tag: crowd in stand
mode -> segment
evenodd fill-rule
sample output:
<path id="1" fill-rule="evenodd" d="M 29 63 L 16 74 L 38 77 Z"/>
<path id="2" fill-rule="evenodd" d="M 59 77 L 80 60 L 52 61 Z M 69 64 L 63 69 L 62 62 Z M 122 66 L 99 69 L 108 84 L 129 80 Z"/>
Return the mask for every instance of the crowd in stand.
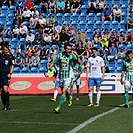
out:
<path id="1" fill-rule="evenodd" d="M 15 57 L 16 66 L 18 66 L 21 68 L 26 67 L 36 67 L 40 68 L 40 61 L 44 59 L 48 59 L 48 64 L 54 58 L 57 53 L 63 49 L 65 43 L 69 42 L 73 45 L 73 50 L 78 54 L 81 59 L 83 65 L 85 67 L 86 61 L 91 54 L 91 48 L 95 46 L 99 48 L 99 55 L 102 56 L 105 61 L 108 67 L 109 62 L 120 59 L 124 59 L 125 53 L 128 49 L 122 48 L 124 47 L 119 48 L 120 43 L 126 46 L 129 44 L 133 44 L 133 0 L 129 1 L 127 13 L 129 14 L 126 25 L 125 24 L 126 30 L 131 29 L 129 33 L 123 31 L 123 30 L 119 32 L 115 30 L 109 31 L 108 29 L 104 29 L 101 33 L 97 28 L 94 29 L 93 38 L 91 39 L 79 28 L 75 32 L 74 26 L 69 24 L 65 21 L 61 26 L 56 20 L 56 14 L 59 13 L 65 14 L 64 13 L 82 13 L 82 8 L 81 8 L 85 1 L 79 0 L 33 0 L 35 1 L 29 0 L 24 1 L 22 0 L 3 0 L 0 6 L 0 8 L 5 5 L 10 6 L 15 5 L 14 14 L 14 18 L 13 22 L 12 29 L 8 28 L 4 29 L 0 23 L 0 31 L 1 45 L 7 43 L 5 38 L 18 38 L 18 40 L 24 37 L 26 41 L 23 45 L 21 44 L 18 48 Z M 113 8 L 108 4 L 101 0 L 96 1 L 91 0 L 88 3 L 88 8 L 86 14 L 93 13 L 97 14 L 98 13 L 102 13 L 101 20 L 103 22 L 106 20 L 110 21 L 115 20 L 119 22 L 122 20 L 122 12 L 117 5 Z M 9 44 L 10 48 L 10 53 L 14 55 L 14 51 L 11 44 Z M 40 7 L 38 10 L 35 5 L 39 5 Z M 44 12 L 48 16 L 44 18 Z M 28 22 L 28 25 L 27 25 L 23 22 Z M 33 31 L 37 31 L 34 34 Z"/>

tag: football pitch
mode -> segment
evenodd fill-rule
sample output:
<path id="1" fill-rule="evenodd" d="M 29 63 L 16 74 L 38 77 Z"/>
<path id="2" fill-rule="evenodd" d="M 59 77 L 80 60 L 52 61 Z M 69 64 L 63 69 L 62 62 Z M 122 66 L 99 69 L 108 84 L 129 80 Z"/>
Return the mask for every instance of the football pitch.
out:
<path id="1" fill-rule="evenodd" d="M 56 103 L 51 101 L 50 100 L 51 96 L 50 95 L 46 95 L 42 96 L 11 96 L 11 110 L 7 111 L 0 110 L 0 132 L 3 133 L 68 133 L 66 132 L 71 133 L 75 132 L 82 133 L 132 133 L 133 131 L 133 108 L 131 103 L 129 108 L 124 108 L 120 106 L 118 106 L 124 104 L 124 96 L 122 95 L 117 95 L 113 96 L 111 95 L 105 96 L 104 94 L 101 98 L 100 107 L 87 107 L 88 102 L 89 103 L 88 97 L 89 96 L 85 95 L 80 96 L 80 100 L 78 101 L 75 100 L 75 95 L 73 98 L 73 105 L 69 108 L 67 102 L 64 103 L 59 113 L 58 114 L 54 113 L 53 109 L 57 106 L 59 100 L 59 96 Z M 2 109 L 2 104 L 0 101 L 0 106 Z M 130 94 L 130 96 L 130 102 L 132 99 Z M 96 100 L 96 97 L 94 96 L 94 100 Z"/>

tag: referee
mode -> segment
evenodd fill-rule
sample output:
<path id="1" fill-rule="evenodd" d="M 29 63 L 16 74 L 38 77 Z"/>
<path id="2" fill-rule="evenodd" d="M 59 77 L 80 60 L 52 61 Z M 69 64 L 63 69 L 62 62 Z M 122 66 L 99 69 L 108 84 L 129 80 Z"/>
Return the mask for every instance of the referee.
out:
<path id="1" fill-rule="evenodd" d="M 10 110 L 11 108 L 10 109 L 9 94 L 8 89 L 11 77 L 12 74 L 14 69 L 14 65 L 15 65 L 13 56 L 9 54 L 9 49 L 8 45 L 4 45 L 1 47 L 0 58 L 0 81 L 1 97 L 3 105 L 3 110 Z"/>

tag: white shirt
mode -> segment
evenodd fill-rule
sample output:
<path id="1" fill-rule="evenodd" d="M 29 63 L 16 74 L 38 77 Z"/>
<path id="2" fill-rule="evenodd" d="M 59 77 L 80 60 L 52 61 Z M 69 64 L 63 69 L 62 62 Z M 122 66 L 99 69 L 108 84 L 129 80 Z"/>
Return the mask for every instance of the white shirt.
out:
<path id="1" fill-rule="evenodd" d="M 101 78 L 102 77 L 101 68 L 102 67 L 104 66 L 104 60 L 99 56 L 95 57 L 96 58 L 92 57 L 89 58 L 86 66 L 90 68 L 90 71 L 88 76 L 90 77 L 97 78 Z"/>
<path id="2" fill-rule="evenodd" d="M 122 14 L 121 13 L 121 10 L 119 8 L 118 10 L 114 9 L 113 12 L 113 14 L 118 15 Z"/>
<path id="3" fill-rule="evenodd" d="M 24 34 L 28 32 L 28 30 L 27 26 L 24 25 L 24 27 L 20 27 L 20 30 L 19 30 L 21 34 Z"/>
<path id="4" fill-rule="evenodd" d="M 31 17 L 30 20 L 30 21 L 32 24 L 33 26 L 36 22 L 37 24 L 38 18 L 35 18 Z"/>
<path id="5" fill-rule="evenodd" d="M 45 24 L 46 22 L 46 20 L 47 19 L 43 18 L 38 20 L 39 24 Z"/>
<path id="6" fill-rule="evenodd" d="M 18 34 L 19 34 L 19 30 L 20 29 L 16 28 L 14 30 L 13 28 L 13 33 Z"/>
<path id="7" fill-rule="evenodd" d="M 52 40 L 51 41 L 51 36 L 44 36 L 44 41 L 51 42 Z"/>
<path id="8" fill-rule="evenodd" d="M 32 15 L 30 10 L 26 10 L 28 11 L 24 11 L 23 14 L 25 17 L 30 17 Z"/>
<path id="9" fill-rule="evenodd" d="M 39 17 L 39 13 L 36 9 L 36 11 L 32 11 L 31 13 L 33 17 L 33 14 L 36 14 L 37 17 Z"/>
<path id="10" fill-rule="evenodd" d="M 30 35 L 32 36 L 28 35 L 26 37 L 26 41 L 30 40 L 30 42 L 33 42 L 35 38 L 35 35 L 33 34 Z"/>

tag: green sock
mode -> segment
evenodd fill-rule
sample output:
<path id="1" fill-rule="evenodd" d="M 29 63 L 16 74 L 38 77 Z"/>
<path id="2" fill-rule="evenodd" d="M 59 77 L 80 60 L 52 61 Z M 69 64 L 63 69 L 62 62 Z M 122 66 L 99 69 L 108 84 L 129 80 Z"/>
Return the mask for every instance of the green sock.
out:
<path id="1" fill-rule="evenodd" d="M 125 89 L 125 95 L 124 96 L 126 104 L 128 104 L 129 94 L 128 93 L 128 89 Z"/>
<path id="2" fill-rule="evenodd" d="M 73 88 L 70 88 L 70 96 L 74 95 L 73 94 Z"/>
<path id="3" fill-rule="evenodd" d="M 62 96 L 60 98 L 59 104 L 58 105 L 59 110 L 60 109 L 63 103 L 66 98 L 66 97 L 63 93 Z"/>

